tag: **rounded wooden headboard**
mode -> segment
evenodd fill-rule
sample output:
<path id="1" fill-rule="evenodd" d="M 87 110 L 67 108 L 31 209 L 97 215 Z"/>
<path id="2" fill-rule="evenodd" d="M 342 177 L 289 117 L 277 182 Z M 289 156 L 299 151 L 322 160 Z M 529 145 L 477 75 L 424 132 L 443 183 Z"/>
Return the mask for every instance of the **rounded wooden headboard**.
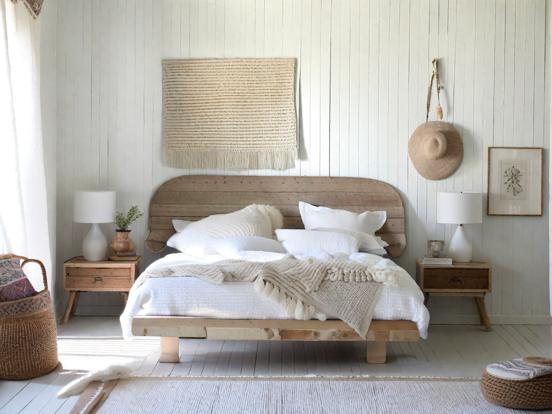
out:
<path id="1" fill-rule="evenodd" d="M 304 228 L 298 209 L 298 202 L 303 201 L 313 204 L 359 212 L 381 210 L 387 211 L 388 218 L 384 226 L 376 233 L 390 245 L 387 250 L 392 257 L 400 257 L 406 246 L 404 207 L 399 193 L 390 185 L 378 180 L 363 178 L 335 177 L 271 176 L 239 176 L 193 175 L 174 178 L 162 184 L 151 198 L 149 209 L 149 232 L 146 242 L 147 247 L 154 252 L 161 252 L 165 247 L 165 243 L 174 232 L 171 220 L 175 218 L 186 220 L 197 220 L 213 214 L 228 213 L 252 204 L 268 204 L 279 208 L 284 217 L 284 228 Z"/>

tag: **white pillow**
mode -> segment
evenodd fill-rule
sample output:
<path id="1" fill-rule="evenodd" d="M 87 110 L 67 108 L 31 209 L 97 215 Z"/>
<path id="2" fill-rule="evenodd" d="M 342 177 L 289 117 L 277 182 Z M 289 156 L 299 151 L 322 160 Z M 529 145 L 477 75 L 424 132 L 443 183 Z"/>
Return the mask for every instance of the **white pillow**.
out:
<path id="1" fill-rule="evenodd" d="M 373 236 L 367 233 L 349 230 L 342 229 L 328 228 L 318 228 L 314 231 L 328 232 L 332 232 L 346 234 L 350 235 L 356 238 L 359 242 L 359 251 L 379 255 L 384 255 L 388 252 L 383 248 L 388 246 L 388 243 L 386 242 L 378 236 Z"/>
<path id="2" fill-rule="evenodd" d="M 328 228 L 355 231 L 365 233 L 372 235 L 384 225 L 387 217 L 385 211 L 374 211 L 376 212 L 367 211 L 359 214 L 345 210 L 337 209 L 333 209 L 326 207 L 317 207 L 304 202 L 299 202 L 299 210 L 305 229 L 310 230 L 321 228 Z"/>
<path id="3" fill-rule="evenodd" d="M 348 255 L 359 252 L 359 240 L 353 236 L 347 234 L 334 232 L 322 232 L 306 230 L 298 230 L 280 229 L 275 231 L 278 239 L 282 244 L 287 252 L 296 256 L 318 256 L 322 253 L 327 253 L 331 255 L 336 255 L 343 254 Z"/>
<path id="4" fill-rule="evenodd" d="M 283 220 L 281 213 L 275 207 L 262 205 L 250 205 L 242 209 L 231 213 L 214 215 L 205 218 L 201 220 L 189 223 L 181 231 L 174 234 L 167 242 L 167 246 L 172 247 L 185 253 L 197 256 L 202 256 L 216 253 L 212 246 L 214 239 L 221 239 L 240 236 L 257 236 L 269 238 L 272 237 L 274 229 L 282 226 Z"/>
<path id="5" fill-rule="evenodd" d="M 179 251 L 193 256 L 202 257 L 210 254 L 214 254 L 217 252 L 211 247 L 214 241 L 210 237 L 196 233 L 195 231 L 182 231 L 174 234 L 167 240 L 166 245 Z"/>
<path id="6" fill-rule="evenodd" d="M 239 236 L 230 238 L 214 240 L 212 247 L 217 253 L 227 257 L 237 257 L 241 251 L 256 251 L 265 252 L 284 253 L 286 252 L 281 243 L 276 240 L 268 238 L 255 236 Z"/>
<path id="7" fill-rule="evenodd" d="M 191 223 L 191 221 L 182 220 L 178 219 L 173 219 L 172 222 L 172 224 L 176 232 L 181 232 L 187 225 Z"/>

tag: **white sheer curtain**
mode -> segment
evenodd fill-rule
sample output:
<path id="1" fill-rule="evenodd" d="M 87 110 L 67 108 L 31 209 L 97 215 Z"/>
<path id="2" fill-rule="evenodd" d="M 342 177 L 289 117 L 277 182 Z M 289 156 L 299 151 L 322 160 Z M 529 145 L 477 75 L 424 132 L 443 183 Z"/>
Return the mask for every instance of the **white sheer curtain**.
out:
<path id="1" fill-rule="evenodd" d="M 14 3 L 10 0 L 0 0 L 0 191 L 0 253 L 10 252 L 35 258 L 44 261 L 51 279 L 51 262 L 48 232 L 46 188 L 41 128 L 39 63 L 40 37 L 39 23 L 30 14 L 22 2 Z"/>

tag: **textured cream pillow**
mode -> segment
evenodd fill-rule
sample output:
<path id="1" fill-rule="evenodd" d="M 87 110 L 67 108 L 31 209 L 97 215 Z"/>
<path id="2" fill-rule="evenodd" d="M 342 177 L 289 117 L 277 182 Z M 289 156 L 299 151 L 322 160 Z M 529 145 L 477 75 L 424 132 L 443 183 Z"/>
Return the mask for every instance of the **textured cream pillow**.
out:
<path id="1" fill-rule="evenodd" d="M 274 207 L 265 205 L 250 205 L 240 210 L 226 214 L 219 214 L 210 216 L 198 221 L 189 223 L 179 232 L 175 234 L 167 241 L 167 245 L 183 252 L 197 256 L 217 253 L 211 246 L 213 239 L 222 239 L 243 236 L 254 236 L 272 238 L 275 229 L 282 226 L 283 222 L 283 218 L 279 210 Z"/>

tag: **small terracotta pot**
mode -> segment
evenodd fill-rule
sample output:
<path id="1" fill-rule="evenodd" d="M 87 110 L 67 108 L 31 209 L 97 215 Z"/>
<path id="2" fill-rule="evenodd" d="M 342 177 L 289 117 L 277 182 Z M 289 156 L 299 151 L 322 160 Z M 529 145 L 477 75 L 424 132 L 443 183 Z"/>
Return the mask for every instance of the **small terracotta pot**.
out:
<path id="1" fill-rule="evenodd" d="M 134 242 L 129 238 L 130 230 L 121 230 L 117 229 L 115 234 L 112 240 L 111 247 L 113 251 L 116 255 L 126 254 L 135 251 L 135 247 Z"/>

